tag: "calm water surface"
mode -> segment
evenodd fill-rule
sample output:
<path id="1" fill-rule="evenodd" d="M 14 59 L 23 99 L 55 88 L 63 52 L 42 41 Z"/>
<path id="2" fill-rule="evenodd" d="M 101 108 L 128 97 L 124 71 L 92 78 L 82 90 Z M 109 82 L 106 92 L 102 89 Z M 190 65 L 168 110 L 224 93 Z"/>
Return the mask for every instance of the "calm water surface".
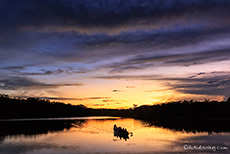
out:
<path id="1" fill-rule="evenodd" d="M 35 120 L 33 119 L 0 121 L 0 154 L 78 154 L 85 153 L 89 154 L 96 153 L 122 153 L 120 154 L 127 153 L 229 153 L 230 143 L 230 132 L 222 132 L 216 133 L 191 131 L 177 130 L 151 125 L 143 121 L 130 118 L 106 117 L 86 117 L 84 118 L 67 118 L 39 119 Z M 127 128 L 128 131 L 133 132 L 133 136 L 129 136 L 128 140 L 114 136 L 113 127 L 114 124 Z M 203 149 L 191 149 L 195 146 L 199 146 L 201 145 Z M 221 149 L 214 149 L 216 148 L 223 148 Z"/>

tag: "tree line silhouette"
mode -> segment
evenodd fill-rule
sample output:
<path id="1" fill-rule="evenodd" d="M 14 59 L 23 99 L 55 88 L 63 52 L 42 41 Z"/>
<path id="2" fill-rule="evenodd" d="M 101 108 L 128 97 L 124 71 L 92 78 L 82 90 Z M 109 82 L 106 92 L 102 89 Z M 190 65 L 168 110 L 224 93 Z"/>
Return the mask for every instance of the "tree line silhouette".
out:
<path id="1" fill-rule="evenodd" d="M 215 101 L 211 101 L 207 100 L 203 101 L 192 101 L 194 100 L 188 101 L 184 100 L 184 101 L 173 102 L 160 104 L 156 105 L 148 106 L 147 105 L 141 106 L 137 108 L 133 111 L 133 116 L 139 118 L 149 119 L 158 118 L 178 118 L 182 117 L 189 118 L 230 118 L 230 99 L 226 100 L 228 101 L 220 101 L 222 102 Z"/>
<path id="2" fill-rule="evenodd" d="M 55 117 L 66 117 L 83 116 L 87 116 L 88 114 L 87 110 L 88 111 L 84 105 L 75 105 L 67 104 L 59 102 L 52 102 L 49 100 L 42 99 L 36 98 L 29 98 L 25 99 L 17 98 L 10 98 L 8 95 L 0 94 L 0 119 L 19 118 L 34 118 Z"/>
<path id="3" fill-rule="evenodd" d="M 205 100 L 206 101 L 182 101 L 166 103 L 154 105 L 145 105 L 138 107 L 134 109 L 96 109 L 88 108 L 83 105 L 75 105 L 67 104 L 59 102 L 52 102 L 48 100 L 36 98 L 29 98 L 25 99 L 17 98 L 10 98 L 8 95 L 0 94 L 0 119 L 19 118 L 32 118 L 55 117 L 64 117 L 87 116 L 114 116 L 129 117 L 143 119 L 151 119 L 180 118 L 213 118 L 217 119 L 224 118 L 230 118 L 230 98 L 226 101 L 220 101 L 222 102 Z"/>

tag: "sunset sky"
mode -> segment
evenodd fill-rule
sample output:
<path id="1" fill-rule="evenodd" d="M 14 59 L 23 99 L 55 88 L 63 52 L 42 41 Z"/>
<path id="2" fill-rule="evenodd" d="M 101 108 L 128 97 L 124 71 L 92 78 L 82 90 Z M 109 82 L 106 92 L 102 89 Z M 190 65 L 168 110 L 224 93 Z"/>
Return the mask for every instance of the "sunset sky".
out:
<path id="1" fill-rule="evenodd" d="M 230 0 L 224 0 L 95 0 L 0 0 L 0 93 L 9 95 L 13 97 L 36 97 L 75 104 L 82 104 L 89 107 L 102 108 L 128 108 L 134 105 L 153 104 L 186 99 L 201 100 L 207 99 L 216 100 L 226 100 L 230 95 Z"/>

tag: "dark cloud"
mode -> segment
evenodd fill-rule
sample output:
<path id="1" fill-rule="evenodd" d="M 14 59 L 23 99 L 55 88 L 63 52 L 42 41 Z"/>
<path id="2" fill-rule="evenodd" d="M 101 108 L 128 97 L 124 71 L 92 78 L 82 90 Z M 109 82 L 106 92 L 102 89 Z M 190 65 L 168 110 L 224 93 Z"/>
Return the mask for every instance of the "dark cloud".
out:
<path id="1" fill-rule="evenodd" d="M 107 76 L 96 76 L 93 78 L 99 79 L 118 80 L 122 79 L 129 80 L 154 80 L 171 81 L 179 81 L 188 82 L 193 81 L 200 82 L 209 81 L 213 81 L 211 80 L 215 78 L 209 77 L 197 78 L 187 77 L 189 78 L 179 77 L 167 77 L 159 75 L 109 75 Z M 216 79 L 220 79 L 221 77 L 225 77 L 229 76 L 225 74 L 225 75 L 217 77 L 216 78 Z"/>
<path id="2" fill-rule="evenodd" d="M 207 95 L 221 95 L 226 97 L 226 98 L 230 96 L 229 92 L 230 90 L 230 83 L 229 72 L 228 74 L 222 75 L 217 76 L 219 75 L 210 76 L 195 78 L 182 79 L 178 78 L 177 81 L 179 82 L 172 84 L 174 83 L 169 84 L 168 83 L 169 89 L 178 91 L 179 92 L 188 94 Z"/>
<path id="3" fill-rule="evenodd" d="M 78 98 L 72 98 L 58 97 L 38 97 L 42 99 L 57 100 L 74 100 L 79 101 L 92 100 L 103 99 L 103 103 L 104 102 L 114 101 L 110 99 L 112 98 L 110 97 L 92 97 Z M 27 98 L 32 96 L 15 96 L 13 97 Z"/>
<path id="4" fill-rule="evenodd" d="M 206 74 L 205 72 L 201 72 L 196 74 L 191 76 L 191 78 L 198 77 L 198 76 Z"/>
<path id="5" fill-rule="evenodd" d="M 152 58 L 156 61 L 160 62 L 166 60 L 169 58 L 173 58 L 167 63 L 179 64 L 183 63 L 184 58 L 179 61 L 172 61 L 178 56 L 182 58 L 183 54 L 182 55 L 173 53 L 173 52 L 170 53 L 160 52 L 164 49 L 168 49 L 174 47 L 181 47 L 196 44 L 196 43 L 215 38 L 216 40 L 217 35 L 229 33 L 230 30 L 226 29 L 222 30 L 221 32 L 213 30 L 199 29 L 195 29 L 192 27 L 190 28 L 173 28 L 169 30 L 140 31 L 123 33 L 118 35 L 112 36 L 104 34 L 82 35 L 74 33 L 56 34 L 43 34 L 45 40 L 38 45 L 32 50 L 39 56 L 47 56 L 48 59 L 44 59 L 45 62 L 50 59 L 51 58 L 58 59 L 62 61 L 73 62 L 73 61 L 86 62 L 93 62 L 107 58 L 117 58 L 121 57 L 130 56 L 140 55 L 140 50 L 142 50 L 141 55 L 142 53 L 143 58 L 147 57 Z M 129 65 L 122 65 L 127 69 L 137 69 L 141 67 L 147 67 L 142 64 L 135 65 L 131 63 L 138 63 L 135 59 L 131 59 L 131 61 L 128 61 Z M 195 51 L 187 51 L 187 54 L 193 54 Z M 49 43 L 42 43 L 44 42 L 51 42 Z M 193 63 L 186 65 L 191 65 L 195 63 Z M 197 59 L 193 59 L 194 62 Z M 65 52 L 61 51 L 65 50 Z M 84 52 L 80 51 L 84 50 Z"/>
<path id="6" fill-rule="evenodd" d="M 59 70 L 51 71 L 47 70 L 43 70 L 43 72 L 39 72 L 25 73 L 21 73 L 19 74 L 26 75 L 55 75 L 64 73 L 64 70 L 58 69 Z"/>
<path id="7" fill-rule="evenodd" d="M 19 75 L 23 75 L 28 76 L 28 75 L 32 76 L 37 75 L 51 75 L 66 74 L 75 74 L 82 73 L 86 73 L 89 71 L 87 70 L 79 69 L 79 70 L 71 68 L 67 68 L 63 69 L 49 70 L 44 69 L 40 69 L 39 72 L 17 72 Z"/>
<path id="8" fill-rule="evenodd" d="M 105 106 L 105 104 L 93 104 L 90 106 Z"/>
<path id="9" fill-rule="evenodd" d="M 43 99 L 56 100 L 76 100 L 76 98 L 70 98 L 56 97 L 40 97 L 38 98 Z"/>
<path id="10" fill-rule="evenodd" d="M 156 56 L 158 55 L 150 56 L 138 56 L 134 58 L 118 63 L 111 64 L 106 67 L 112 68 L 112 72 L 121 72 L 126 70 L 135 69 L 141 69 L 150 67 L 155 66 L 186 66 L 195 65 L 213 62 L 221 61 L 226 60 L 230 60 L 230 47 L 226 49 L 210 50 L 210 51 L 190 53 L 176 54 L 166 55 Z"/>
<path id="11" fill-rule="evenodd" d="M 205 52 L 189 54 L 185 55 L 182 55 L 182 57 L 175 60 L 172 60 L 166 61 L 166 63 L 171 64 L 178 65 L 191 66 L 189 65 L 200 64 L 207 63 L 219 61 L 229 60 L 230 52 L 230 48 L 226 48 L 228 49 L 217 50 Z"/>
<path id="12" fill-rule="evenodd" d="M 102 100 L 102 102 L 113 102 L 115 100 L 109 99 L 106 99 Z"/>
<path id="13" fill-rule="evenodd" d="M 9 66 L 7 67 L 3 67 L 3 69 L 10 70 L 22 70 L 26 68 L 23 66 Z"/>
<path id="14" fill-rule="evenodd" d="M 188 77 L 166 77 L 162 75 L 154 75 L 156 74 L 150 75 L 114 75 L 100 76 L 96 76 L 92 78 L 101 79 L 105 79 L 112 80 L 116 79 L 121 80 L 119 79 L 140 80 L 149 80 L 174 81 L 191 82 L 205 82 L 209 83 L 210 82 L 214 82 L 219 81 L 224 79 L 229 78 L 229 76 L 230 72 L 226 72 L 222 71 L 217 74 L 213 75 L 210 75 L 214 73 L 212 72 L 204 72 L 201 74 L 205 74 L 204 76 L 200 77 L 201 76 L 196 77 L 192 77 L 198 74 L 196 74 Z"/>
<path id="15" fill-rule="evenodd" d="M 114 89 L 116 90 L 112 90 L 112 92 L 123 92 L 125 90 L 118 90 Z"/>
<path id="16" fill-rule="evenodd" d="M 26 62 L 35 63 L 36 61 L 47 63 L 55 59 L 66 61 L 73 61 L 98 60 L 106 57 L 121 56 L 125 56 L 137 53 L 144 47 L 147 51 L 142 51 L 148 53 L 147 48 L 152 48 L 151 50 L 173 47 L 183 46 L 187 44 L 193 44 L 211 37 L 212 38 L 219 34 L 226 34 L 229 30 L 229 21 L 227 20 L 230 2 L 213 0 L 211 1 L 179 1 L 161 2 L 157 0 L 153 1 L 65 1 L 39 0 L 31 1 L 23 0 L 19 2 L 14 0 L 9 1 L 2 1 L 0 12 L 2 21 L 0 25 L 0 31 L 2 38 L 0 41 L 0 48 L 8 52 L 1 55 L 2 60 L 10 59 L 13 56 L 30 59 L 36 57 L 38 57 Z M 110 32 L 113 27 L 120 32 L 112 35 L 103 32 L 108 28 Z M 197 20 L 203 16 L 211 20 L 221 20 L 218 22 L 207 22 L 203 23 L 203 19 Z M 122 46 L 131 48 L 124 51 L 119 51 L 115 48 L 119 48 Z M 170 25 L 171 21 L 176 21 L 181 20 L 180 22 Z M 190 19 L 192 22 L 186 24 Z M 93 30 L 90 34 L 86 32 Z M 133 29 L 134 24 L 137 28 Z M 83 28 L 87 29 L 81 32 Z M 114 48 L 114 50 L 106 50 L 109 49 Z M 20 50 L 20 55 L 17 50 Z M 70 27 L 77 27 L 75 29 Z"/>
<path id="17" fill-rule="evenodd" d="M 110 99 L 110 97 L 93 97 L 79 98 L 65 98 L 59 97 L 61 98 L 57 97 L 39 97 L 43 99 L 58 100 L 76 100 L 81 101 L 85 100 L 100 99 Z"/>
<path id="18" fill-rule="evenodd" d="M 89 98 L 85 98 L 88 99 L 111 99 L 111 97 L 87 97 Z"/>
<path id="19" fill-rule="evenodd" d="M 109 100 L 112 98 L 110 97 L 87 97 L 83 98 L 75 98 L 74 100 L 82 101 L 89 100 L 97 100 L 100 99 L 98 100 L 102 99 L 104 101 L 105 100 Z"/>
<path id="20" fill-rule="evenodd" d="M 84 84 L 80 83 L 69 83 L 53 84 L 40 82 L 30 78 L 25 77 L 21 77 L 9 76 L 7 79 L 5 78 L 0 79 L 0 89 L 7 90 L 14 90 L 22 88 L 32 88 L 30 89 L 39 88 L 57 88 L 63 86 L 81 86 Z"/>
<path id="21" fill-rule="evenodd" d="M 195 20 L 191 17 L 199 17 L 200 14 L 210 13 L 221 18 L 225 18 L 229 10 L 228 6 L 230 5 L 229 1 L 223 0 L 196 1 L 172 0 L 167 2 L 156 0 L 148 0 L 144 1 L 138 0 L 130 0 L 126 1 L 118 0 L 107 1 L 93 0 L 88 1 L 56 0 L 57 1 L 49 0 L 36 0 L 32 1 L 24 0 L 20 1 L 14 0 L 3 0 L 1 3 L 1 12 L 3 21 L 1 26 L 7 28 L 8 24 L 11 23 L 11 27 L 15 27 L 22 25 L 34 26 L 39 27 L 47 25 L 58 25 L 63 26 L 70 25 L 84 27 L 92 27 L 93 24 L 96 27 L 112 27 L 127 24 L 135 24 L 135 22 L 146 24 L 153 22 L 165 17 L 169 19 L 179 16 L 183 16 L 186 18 Z"/>

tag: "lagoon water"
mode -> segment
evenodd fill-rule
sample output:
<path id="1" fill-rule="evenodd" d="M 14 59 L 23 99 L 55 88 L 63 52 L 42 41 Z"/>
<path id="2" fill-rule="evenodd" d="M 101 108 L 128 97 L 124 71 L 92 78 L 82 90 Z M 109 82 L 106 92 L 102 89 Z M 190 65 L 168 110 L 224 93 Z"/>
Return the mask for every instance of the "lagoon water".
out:
<path id="1" fill-rule="evenodd" d="M 130 118 L 108 117 L 85 117 L 83 118 L 63 118 L 24 119 L 0 121 L 0 154 L 102 154 L 100 153 L 111 154 L 116 153 L 120 154 L 153 153 L 230 153 L 230 133 L 226 132 L 212 133 L 203 131 L 188 131 L 156 126 L 143 121 Z M 128 131 L 133 132 L 133 136 L 129 136 L 129 139 L 125 139 L 114 136 L 113 129 L 114 124 L 127 128 Z"/>

